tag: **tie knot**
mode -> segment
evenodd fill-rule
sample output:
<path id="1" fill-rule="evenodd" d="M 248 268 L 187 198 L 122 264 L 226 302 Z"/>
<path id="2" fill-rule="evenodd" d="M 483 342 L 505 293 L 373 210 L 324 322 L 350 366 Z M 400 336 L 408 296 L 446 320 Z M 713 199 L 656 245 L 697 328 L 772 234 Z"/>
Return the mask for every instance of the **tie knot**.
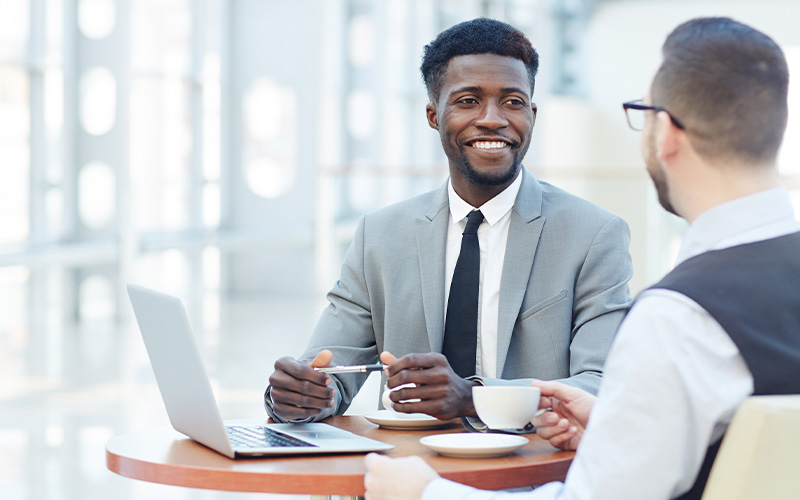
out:
<path id="1" fill-rule="evenodd" d="M 481 223 L 484 219 L 484 216 L 480 210 L 474 210 L 469 213 L 465 229 L 462 234 L 472 234 L 477 233 L 478 228 Z"/>

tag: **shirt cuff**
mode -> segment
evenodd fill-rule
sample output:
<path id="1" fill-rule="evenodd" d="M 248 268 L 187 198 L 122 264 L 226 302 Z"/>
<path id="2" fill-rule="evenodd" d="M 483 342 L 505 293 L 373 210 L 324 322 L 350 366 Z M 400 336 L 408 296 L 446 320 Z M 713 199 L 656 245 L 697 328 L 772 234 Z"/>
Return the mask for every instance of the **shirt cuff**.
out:
<path id="1" fill-rule="evenodd" d="M 420 500 L 440 500 L 445 498 L 449 500 L 493 500 L 511 498 L 522 500 L 554 500 L 560 498 L 564 488 L 564 483 L 554 482 L 546 484 L 529 491 L 514 492 L 481 490 L 444 479 L 439 478 L 430 482 L 424 490 Z"/>
<path id="2" fill-rule="evenodd" d="M 420 500 L 440 500 L 445 499 L 452 500 L 465 499 L 474 500 L 489 499 L 494 492 L 483 491 L 444 479 L 439 478 L 430 482 L 423 491 Z"/>

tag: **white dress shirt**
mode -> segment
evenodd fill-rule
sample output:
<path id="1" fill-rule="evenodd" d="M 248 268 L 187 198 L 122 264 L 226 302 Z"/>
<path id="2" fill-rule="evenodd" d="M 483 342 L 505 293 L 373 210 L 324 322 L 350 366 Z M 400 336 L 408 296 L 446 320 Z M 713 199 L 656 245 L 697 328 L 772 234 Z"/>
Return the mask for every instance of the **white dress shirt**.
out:
<path id="1" fill-rule="evenodd" d="M 650 290 L 641 294 L 634 307 L 621 325 L 608 357 L 603 380 L 589 423 L 564 483 L 551 483 L 525 493 L 506 493 L 481 491 L 441 479 L 432 482 L 424 491 L 423 499 L 459 498 L 474 500 L 513 496 L 520 499 L 601 500 L 664 500 L 681 495 L 691 487 L 709 445 L 723 434 L 739 404 L 753 392 L 753 379 L 737 347 L 716 321 L 694 301 L 674 291 Z M 679 253 L 678 263 L 704 252 L 772 238 L 800 231 L 788 194 L 783 188 L 775 188 L 719 205 L 700 215 L 688 229 Z"/>
<path id="2" fill-rule="evenodd" d="M 462 237 L 467 217 L 471 211 L 478 209 L 483 213 L 485 219 L 478 228 L 478 237 L 480 249 L 480 266 L 477 356 L 476 374 L 484 377 L 497 378 L 497 332 L 498 326 L 500 285 L 510 221 L 510 214 L 521 185 L 522 176 L 518 175 L 511 185 L 480 207 L 473 207 L 461 198 L 453 189 L 452 182 L 448 182 L 448 192 L 451 217 L 447 235 L 445 269 L 445 320 L 451 283 L 461 246 Z"/>

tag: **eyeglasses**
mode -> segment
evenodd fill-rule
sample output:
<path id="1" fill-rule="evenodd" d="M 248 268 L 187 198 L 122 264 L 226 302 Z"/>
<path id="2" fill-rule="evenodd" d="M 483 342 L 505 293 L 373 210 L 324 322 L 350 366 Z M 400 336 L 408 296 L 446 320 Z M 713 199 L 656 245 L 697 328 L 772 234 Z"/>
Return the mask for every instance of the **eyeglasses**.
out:
<path id="1" fill-rule="evenodd" d="M 645 114 L 637 111 L 645 111 L 666 112 L 675 126 L 681 130 L 685 130 L 685 126 L 667 110 L 661 107 L 644 105 L 641 100 L 636 100 L 634 101 L 626 102 L 622 104 L 624 110 L 626 114 L 627 121 L 630 127 L 634 130 L 639 131 L 643 130 L 645 122 Z"/>

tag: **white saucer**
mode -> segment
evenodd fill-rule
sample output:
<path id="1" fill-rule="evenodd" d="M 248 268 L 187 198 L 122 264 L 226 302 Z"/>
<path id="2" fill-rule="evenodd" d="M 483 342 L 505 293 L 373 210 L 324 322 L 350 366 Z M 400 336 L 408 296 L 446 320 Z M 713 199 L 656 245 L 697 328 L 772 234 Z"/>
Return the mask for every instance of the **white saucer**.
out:
<path id="1" fill-rule="evenodd" d="M 369 412 L 363 415 L 367 420 L 378 425 L 383 428 L 397 430 L 420 429 L 432 429 L 450 424 L 452 421 L 444 421 L 428 415 L 419 413 L 407 414 L 396 414 L 388 410 L 376 410 L 378 411 Z"/>
<path id="2" fill-rule="evenodd" d="M 510 453 L 527 444 L 529 440 L 525 436 L 491 433 L 456 433 L 452 434 L 438 434 L 420 438 L 420 443 L 432 450 L 442 455 L 461 458 L 482 458 L 502 456 Z"/>

